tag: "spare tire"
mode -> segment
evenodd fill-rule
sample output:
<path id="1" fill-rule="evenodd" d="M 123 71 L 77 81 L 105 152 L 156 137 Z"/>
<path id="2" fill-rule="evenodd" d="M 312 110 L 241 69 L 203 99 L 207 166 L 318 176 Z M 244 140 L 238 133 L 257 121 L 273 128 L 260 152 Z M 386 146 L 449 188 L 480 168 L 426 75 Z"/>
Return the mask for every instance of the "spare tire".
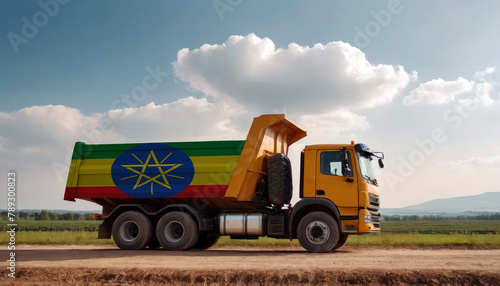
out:
<path id="1" fill-rule="evenodd" d="M 268 158 L 268 164 L 268 181 L 267 179 L 268 187 L 269 199 L 270 203 L 276 205 L 280 205 L 289 204 L 292 197 L 292 193 L 293 189 L 292 184 L 292 179 L 291 164 L 289 158 L 283 154 L 277 153 Z"/>

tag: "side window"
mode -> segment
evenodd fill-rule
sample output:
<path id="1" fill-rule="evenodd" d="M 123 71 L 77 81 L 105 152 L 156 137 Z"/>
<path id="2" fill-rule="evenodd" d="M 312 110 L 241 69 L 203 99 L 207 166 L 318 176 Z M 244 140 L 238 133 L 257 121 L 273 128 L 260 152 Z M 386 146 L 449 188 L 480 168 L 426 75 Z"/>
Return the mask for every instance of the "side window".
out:
<path id="1" fill-rule="evenodd" d="M 353 176 L 352 172 L 352 168 L 350 152 L 348 152 L 348 164 L 349 170 L 348 168 L 347 174 L 342 174 L 342 169 L 340 157 L 340 151 L 329 151 L 327 152 L 322 152 L 320 156 L 320 163 L 321 173 L 327 175 L 344 176 L 351 177 Z"/>

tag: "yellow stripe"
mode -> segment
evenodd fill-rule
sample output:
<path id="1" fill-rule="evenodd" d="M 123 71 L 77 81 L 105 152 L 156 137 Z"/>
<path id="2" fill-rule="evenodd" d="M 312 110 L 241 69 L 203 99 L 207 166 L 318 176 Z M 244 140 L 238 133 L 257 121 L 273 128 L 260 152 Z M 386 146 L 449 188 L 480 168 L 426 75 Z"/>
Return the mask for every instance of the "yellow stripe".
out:
<path id="1" fill-rule="evenodd" d="M 196 157 L 190 157 L 193 163 L 195 170 L 195 175 L 190 185 L 228 185 L 231 179 L 237 164 L 239 156 L 198 156 Z M 111 167 L 115 159 L 88 159 L 86 160 L 81 160 L 78 179 L 78 186 L 113 186 L 115 185 L 111 177 Z"/>
<path id="2" fill-rule="evenodd" d="M 70 166 L 66 187 L 76 187 L 78 183 L 78 173 L 75 171 L 78 170 L 82 160 L 78 159 L 74 160 L 72 160 Z"/>

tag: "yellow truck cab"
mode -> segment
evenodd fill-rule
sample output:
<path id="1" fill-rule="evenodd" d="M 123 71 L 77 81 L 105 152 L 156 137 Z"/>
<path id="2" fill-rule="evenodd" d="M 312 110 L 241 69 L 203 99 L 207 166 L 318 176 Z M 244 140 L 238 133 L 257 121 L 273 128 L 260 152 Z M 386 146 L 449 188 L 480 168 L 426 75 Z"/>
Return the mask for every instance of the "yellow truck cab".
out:
<path id="1" fill-rule="evenodd" d="M 378 184 L 373 174 L 371 162 L 375 157 L 382 168 L 383 153 L 371 151 L 365 144 L 327 145 L 307 145 L 301 154 L 299 201 L 292 207 L 291 200 L 293 191 L 291 165 L 288 155 L 289 146 L 306 136 L 306 131 L 289 120 L 282 114 L 269 114 L 255 118 L 245 140 L 229 141 L 164 142 L 113 144 L 88 144 L 76 142 L 68 176 L 64 200 L 82 199 L 101 205 L 103 221 L 99 228 L 98 238 L 113 238 L 118 247 L 126 249 L 161 248 L 167 250 L 205 249 L 215 244 L 221 235 L 227 235 L 235 239 L 249 239 L 261 236 L 289 239 L 298 238 L 302 246 L 310 252 L 328 252 L 343 246 L 349 235 L 360 234 L 380 231 Z"/>
<path id="2" fill-rule="evenodd" d="M 301 170 L 314 170 L 314 172 L 305 172 L 301 171 L 302 175 L 300 198 L 314 198 L 316 202 L 323 201 L 325 205 L 332 203 L 338 209 L 341 225 L 339 225 L 342 234 L 346 235 L 380 231 L 380 224 L 378 183 L 374 177 L 371 162 L 372 158 L 377 156 L 383 160 L 383 154 L 371 151 L 366 145 L 353 143 L 349 145 L 314 145 L 306 146 L 302 154 L 302 161 Z"/>

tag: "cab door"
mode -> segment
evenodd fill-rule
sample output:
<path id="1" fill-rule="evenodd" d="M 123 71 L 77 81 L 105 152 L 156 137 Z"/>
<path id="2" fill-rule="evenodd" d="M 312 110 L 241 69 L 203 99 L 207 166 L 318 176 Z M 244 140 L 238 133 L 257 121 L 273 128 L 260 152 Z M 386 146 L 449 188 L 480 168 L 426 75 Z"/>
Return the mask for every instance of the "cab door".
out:
<path id="1" fill-rule="evenodd" d="M 352 163 L 353 152 L 347 150 L 348 164 L 348 170 L 342 171 L 341 156 L 341 149 L 336 150 L 320 150 L 317 152 L 316 165 L 316 198 L 326 198 L 332 201 L 338 207 L 358 207 L 358 196 L 357 183 L 355 179 Z"/>

